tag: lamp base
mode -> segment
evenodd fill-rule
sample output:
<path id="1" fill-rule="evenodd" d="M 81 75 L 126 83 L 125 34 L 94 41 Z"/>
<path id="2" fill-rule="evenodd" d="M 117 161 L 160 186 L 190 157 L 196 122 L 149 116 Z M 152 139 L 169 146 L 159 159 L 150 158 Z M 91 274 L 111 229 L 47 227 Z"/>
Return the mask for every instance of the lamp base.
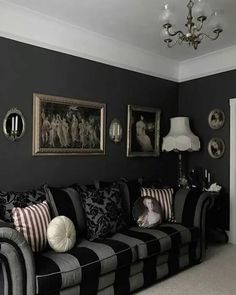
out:
<path id="1" fill-rule="evenodd" d="M 188 180 L 184 172 L 183 171 L 182 156 L 181 152 L 179 152 L 178 155 L 178 161 L 179 159 L 178 164 L 179 173 L 178 182 L 178 187 L 188 187 L 189 185 Z"/>
<path id="2" fill-rule="evenodd" d="M 183 175 L 182 177 L 178 179 L 178 187 L 188 187 L 189 185 L 187 177 Z"/>

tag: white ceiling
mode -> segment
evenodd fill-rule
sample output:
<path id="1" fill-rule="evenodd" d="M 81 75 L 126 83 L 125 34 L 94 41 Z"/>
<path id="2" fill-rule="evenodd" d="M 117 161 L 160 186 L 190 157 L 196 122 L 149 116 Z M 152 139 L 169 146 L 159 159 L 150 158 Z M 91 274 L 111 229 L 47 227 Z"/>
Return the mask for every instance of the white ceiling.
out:
<path id="1" fill-rule="evenodd" d="M 88 30 L 145 50 L 154 54 L 158 54 L 179 61 L 181 61 L 199 56 L 204 54 L 231 46 L 236 45 L 236 0 L 208 0 L 208 3 L 213 7 L 224 11 L 225 26 L 225 30 L 217 41 L 213 41 L 207 40 L 202 43 L 197 51 L 187 46 L 177 46 L 171 49 L 166 48 L 160 37 L 161 24 L 158 18 L 160 10 L 163 6 L 164 0 L 7 0 L 3 2 L 13 3 L 38 12 L 43 14 Z M 177 26 L 183 29 L 187 12 L 186 4 L 189 0 L 170 0 L 176 14 L 176 20 Z"/>

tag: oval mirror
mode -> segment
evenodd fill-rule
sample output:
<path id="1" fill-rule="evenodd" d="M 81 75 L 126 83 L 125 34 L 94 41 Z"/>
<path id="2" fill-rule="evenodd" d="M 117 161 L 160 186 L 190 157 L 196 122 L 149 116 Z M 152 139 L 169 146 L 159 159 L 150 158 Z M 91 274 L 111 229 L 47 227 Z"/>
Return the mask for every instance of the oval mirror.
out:
<path id="1" fill-rule="evenodd" d="M 109 135 L 111 140 L 116 143 L 120 142 L 122 137 L 122 127 L 120 121 L 117 119 L 113 119 L 111 123 L 110 124 L 109 131 Z"/>
<path id="2" fill-rule="evenodd" d="M 13 108 L 9 110 L 5 116 L 3 123 L 3 131 L 6 137 L 11 140 L 14 141 L 18 140 L 24 135 L 25 131 L 25 120 L 23 115 L 20 110 L 17 109 L 17 108 Z"/>

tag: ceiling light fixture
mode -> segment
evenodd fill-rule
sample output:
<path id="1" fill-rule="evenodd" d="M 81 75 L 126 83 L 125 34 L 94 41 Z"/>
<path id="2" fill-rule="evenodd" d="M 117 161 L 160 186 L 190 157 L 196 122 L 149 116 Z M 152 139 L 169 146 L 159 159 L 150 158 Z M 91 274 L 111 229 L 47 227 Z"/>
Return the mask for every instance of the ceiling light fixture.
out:
<path id="1" fill-rule="evenodd" d="M 175 30 L 172 25 L 170 20 L 172 16 L 172 13 L 170 9 L 168 4 L 165 4 L 162 12 L 160 16 L 160 20 L 164 22 L 162 31 L 161 36 L 170 49 L 178 43 L 180 45 L 184 42 L 188 43 L 190 47 L 192 45 L 196 50 L 203 39 L 205 37 L 212 40 L 216 40 L 220 34 L 223 30 L 220 21 L 219 16 L 219 12 L 215 11 L 211 16 L 207 26 L 213 31 L 209 34 L 202 31 L 204 22 L 208 19 L 205 12 L 205 5 L 204 0 L 190 0 L 187 6 L 188 10 L 187 23 L 184 25 L 188 28 L 186 33 L 180 30 Z"/>

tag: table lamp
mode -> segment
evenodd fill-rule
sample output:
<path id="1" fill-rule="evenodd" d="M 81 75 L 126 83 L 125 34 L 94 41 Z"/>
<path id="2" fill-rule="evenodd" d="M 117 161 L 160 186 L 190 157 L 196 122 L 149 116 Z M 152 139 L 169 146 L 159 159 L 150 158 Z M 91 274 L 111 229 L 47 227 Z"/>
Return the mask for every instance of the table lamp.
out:
<path id="1" fill-rule="evenodd" d="M 179 173 L 178 178 L 178 186 L 188 186 L 188 181 L 183 170 L 182 159 L 182 152 L 188 151 L 189 152 L 198 151 L 200 148 L 200 142 L 198 137 L 191 132 L 189 121 L 189 117 L 175 117 L 170 119 L 170 130 L 168 134 L 163 138 L 162 151 L 168 152 L 173 151 L 178 152 L 178 169 Z"/>

